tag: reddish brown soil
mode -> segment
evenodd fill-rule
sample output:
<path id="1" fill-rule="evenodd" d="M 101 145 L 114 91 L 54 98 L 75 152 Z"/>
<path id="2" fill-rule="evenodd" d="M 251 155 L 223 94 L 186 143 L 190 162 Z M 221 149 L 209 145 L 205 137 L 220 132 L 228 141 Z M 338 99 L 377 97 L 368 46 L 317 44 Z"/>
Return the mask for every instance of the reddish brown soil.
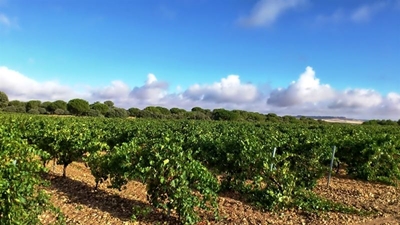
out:
<path id="1" fill-rule="evenodd" d="M 262 212 L 239 200 L 238 196 L 230 193 L 219 198 L 220 213 L 223 218 L 217 222 L 207 215 L 202 217 L 205 221 L 198 224 L 302 224 L 358 224 L 362 225 L 385 224 L 400 224 L 400 189 L 394 187 L 354 180 L 341 176 L 334 176 L 331 181 L 330 189 L 326 187 L 326 179 L 321 179 L 315 190 L 317 194 L 333 200 L 355 206 L 360 209 L 375 210 L 376 214 L 372 216 L 362 216 L 339 213 L 322 213 L 318 215 L 307 213 L 297 210 L 288 210 L 278 213 Z M 51 184 L 47 189 L 51 196 L 52 201 L 66 216 L 67 224 L 83 224 L 87 225 L 110 224 L 114 225 L 125 224 L 177 224 L 176 217 L 165 215 L 151 208 L 146 199 L 146 189 L 143 184 L 136 182 L 130 182 L 124 190 L 120 191 L 107 188 L 107 183 L 101 185 L 98 191 L 94 191 L 94 179 L 87 168 L 82 163 L 74 163 L 67 168 L 67 178 L 61 178 L 62 166 L 56 166 L 54 172 L 50 172 L 48 178 Z M 133 208 L 147 208 L 152 211 L 145 217 L 138 217 L 136 221 L 132 221 Z M 54 222 L 51 216 L 43 215 L 42 220 L 46 225 Z"/>

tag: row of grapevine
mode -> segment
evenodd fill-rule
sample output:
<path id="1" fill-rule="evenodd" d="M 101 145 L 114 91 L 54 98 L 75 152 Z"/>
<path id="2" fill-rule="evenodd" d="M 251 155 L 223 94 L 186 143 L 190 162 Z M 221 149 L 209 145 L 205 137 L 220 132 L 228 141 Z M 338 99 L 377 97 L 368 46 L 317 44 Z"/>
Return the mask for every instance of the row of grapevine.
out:
<path id="1" fill-rule="evenodd" d="M 52 213 L 58 217 L 58 223 L 63 224 L 64 220 L 59 211 L 50 204 L 49 197 L 41 188 L 49 184 L 41 178 L 42 173 L 46 171 L 40 162 L 40 158 L 46 158 L 48 154 L 35 146 L 29 144 L 27 140 L 23 138 L 23 132 L 26 130 L 23 124 L 16 118 L 7 118 L 1 117 L 2 124 L 0 126 L 0 218 L 0 224 L 4 225 L 25 224 L 36 224 L 40 222 L 39 217 L 43 212 Z"/>
<path id="2" fill-rule="evenodd" d="M 325 162 L 329 161 L 332 145 L 338 146 L 337 157 L 349 174 L 361 179 L 379 181 L 394 184 L 400 179 L 399 163 L 400 131 L 395 127 L 363 126 L 328 124 L 309 125 L 235 122 L 134 120 L 92 118 L 24 116 L 20 115 L 0 115 L 3 124 L 1 136 L 2 140 L 10 139 L 9 148 L 15 151 L 21 147 L 13 142 L 23 143 L 32 149 L 36 149 L 35 154 L 45 163 L 52 160 L 64 167 L 64 176 L 67 176 L 67 166 L 74 161 L 83 161 L 90 169 L 98 184 L 109 178 L 112 188 L 120 188 L 132 179 L 147 184 L 148 200 L 153 206 L 169 213 L 176 213 L 183 223 L 192 224 L 199 220 L 198 209 L 202 207 L 218 218 L 217 198 L 218 193 L 229 190 L 241 193 L 244 198 L 260 207 L 271 210 L 302 205 L 306 205 L 302 200 L 311 199 L 312 190 L 318 180 L 326 174 L 328 170 Z M 328 210 L 341 210 L 347 208 L 332 204 Z M 275 147 L 276 155 L 272 157 L 272 152 Z M 12 153 L 4 151 L 8 156 Z"/>

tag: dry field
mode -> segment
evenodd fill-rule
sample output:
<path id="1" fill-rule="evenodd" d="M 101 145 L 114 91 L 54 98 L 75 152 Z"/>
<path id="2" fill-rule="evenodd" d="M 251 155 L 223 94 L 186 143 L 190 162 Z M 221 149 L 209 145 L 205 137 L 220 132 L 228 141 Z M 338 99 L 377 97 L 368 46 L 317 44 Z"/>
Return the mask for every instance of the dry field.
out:
<path id="1" fill-rule="evenodd" d="M 201 218 L 205 220 L 199 224 L 307 224 L 335 224 L 339 225 L 348 224 L 370 225 L 375 224 L 400 224 L 400 189 L 393 187 L 349 179 L 344 175 L 337 175 L 332 178 L 330 188 L 326 188 L 326 179 L 321 179 L 315 191 L 318 194 L 335 201 L 352 205 L 360 209 L 366 209 L 375 211 L 376 215 L 367 217 L 338 213 L 323 213 L 319 215 L 311 214 L 296 210 L 289 210 L 278 213 L 262 212 L 241 201 L 239 197 L 233 193 L 220 196 L 219 200 L 220 212 L 223 218 L 219 221 L 215 221 L 205 215 Z M 114 225 L 125 224 L 178 224 L 176 218 L 172 216 L 169 217 L 151 208 L 146 199 L 146 190 L 144 185 L 136 182 L 130 182 L 125 190 L 119 191 L 106 188 L 107 184 L 102 184 L 98 191 L 94 191 L 94 180 L 88 169 L 82 163 L 72 163 L 67 170 L 67 178 L 61 178 L 62 166 L 56 166 L 54 172 L 50 172 L 48 179 L 52 184 L 47 189 L 52 197 L 52 201 L 66 216 L 67 224 L 82 224 L 89 225 L 110 224 Z M 148 209 L 152 211 L 145 217 L 138 217 L 136 221 L 131 221 L 131 216 L 133 212 L 133 208 Z M 42 219 L 45 224 L 52 224 L 52 217 L 44 215 Z"/>
<path id="2" fill-rule="evenodd" d="M 323 121 L 334 123 L 340 123 L 355 124 L 361 124 L 364 122 L 361 120 L 349 120 L 333 119 L 324 119 Z"/>

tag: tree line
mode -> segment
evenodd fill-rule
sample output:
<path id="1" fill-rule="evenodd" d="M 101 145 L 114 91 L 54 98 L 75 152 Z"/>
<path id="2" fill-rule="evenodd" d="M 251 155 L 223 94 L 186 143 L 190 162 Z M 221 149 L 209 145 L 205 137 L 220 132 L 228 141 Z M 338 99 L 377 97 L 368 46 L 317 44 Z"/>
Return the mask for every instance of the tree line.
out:
<path id="1" fill-rule="evenodd" d="M 0 91 L 0 111 L 6 112 L 17 113 L 42 114 L 47 115 L 63 115 L 86 116 L 96 117 L 121 118 L 133 117 L 138 118 L 167 119 L 181 119 L 204 120 L 246 121 L 265 122 L 314 123 L 322 123 L 322 120 L 305 117 L 298 118 L 293 116 L 279 116 L 274 113 L 263 114 L 255 112 L 251 112 L 242 110 L 236 110 L 216 109 L 212 110 L 199 107 L 195 107 L 188 111 L 184 109 L 174 107 L 169 109 L 161 106 L 149 106 L 143 109 L 132 107 L 128 109 L 117 107 L 110 100 L 102 102 L 97 101 L 91 104 L 87 100 L 76 98 L 67 102 L 62 100 L 50 101 L 31 100 L 26 102 L 15 100 L 10 101 L 6 93 Z M 384 120 L 371 120 L 362 123 L 366 125 L 400 125 L 400 121 Z"/>

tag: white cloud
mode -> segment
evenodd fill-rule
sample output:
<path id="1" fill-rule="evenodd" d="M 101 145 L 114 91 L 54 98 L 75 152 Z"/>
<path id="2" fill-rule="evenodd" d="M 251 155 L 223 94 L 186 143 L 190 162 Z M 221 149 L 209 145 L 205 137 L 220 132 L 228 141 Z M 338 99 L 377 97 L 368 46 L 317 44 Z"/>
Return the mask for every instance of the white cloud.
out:
<path id="1" fill-rule="evenodd" d="M 150 105 L 157 105 L 169 108 L 178 107 L 189 110 L 196 106 L 212 109 L 218 108 L 237 109 L 267 113 L 273 112 L 282 115 L 345 116 L 350 118 L 379 119 L 393 119 L 398 120 L 400 116 L 400 94 L 392 92 L 384 96 L 375 90 L 365 89 L 358 89 L 336 90 L 327 84 L 322 84 L 311 67 L 307 67 L 298 79 L 284 88 L 271 89 L 270 93 L 263 91 L 266 87 L 258 87 L 249 83 L 242 83 L 237 75 L 230 75 L 212 84 L 194 84 L 185 90 L 177 89 L 172 93 L 168 93 L 168 83 L 164 81 L 159 81 L 154 74 L 148 74 L 147 79 L 142 86 L 132 87 L 122 81 L 112 81 L 109 86 L 95 88 L 89 86 L 81 92 L 77 91 L 75 87 L 66 86 L 54 81 L 39 82 L 7 67 L 0 67 L 0 90 L 5 92 L 10 98 L 25 101 L 34 99 L 54 101 L 60 99 L 67 101 L 73 98 L 83 98 L 90 102 L 112 100 L 116 106 L 125 108 L 134 107 L 143 108 Z"/>
<path id="2" fill-rule="evenodd" d="M 91 96 L 93 99 L 105 101 L 103 100 L 116 99 L 123 97 L 126 98 L 129 94 L 130 93 L 130 89 L 128 85 L 121 81 L 112 81 L 110 86 L 93 90 L 91 92 Z"/>
<path id="3" fill-rule="evenodd" d="M 381 95 L 377 92 L 373 90 L 363 89 L 351 89 L 337 94 L 334 101 L 328 106 L 331 108 L 351 108 L 349 109 L 358 108 L 369 108 L 379 106 L 382 102 L 383 100 Z"/>
<path id="4" fill-rule="evenodd" d="M 196 84 L 191 86 L 184 92 L 184 96 L 193 100 L 197 100 L 208 101 L 219 103 L 248 103 L 256 101 L 260 95 L 257 87 L 251 84 L 242 84 L 240 80 L 238 75 L 230 75 L 226 78 L 222 78 L 220 82 L 217 82 L 211 85 L 202 85 Z"/>
<path id="5" fill-rule="evenodd" d="M 3 26 L 9 27 L 11 26 L 11 22 L 10 20 L 5 14 L 1 13 L 0 14 L 0 25 L 5 25 Z"/>
<path id="6" fill-rule="evenodd" d="M 353 22 L 365 22 L 370 20 L 372 16 L 382 10 L 388 5 L 387 2 L 383 1 L 379 1 L 381 2 L 376 2 L 378 3 L 368 5 L 368 4 L 363 5 L 358 8 L 352 13 L 350 17 Z"/>
<path id="7" fill-rule="evenodd" d="M 308 1 L 305 0 L 259 0 L 253 8 L 251 13 L 247 17 L 243 17 L 239 18 L 239 24 L 247 26 L 266 26 L 270 25 L 276 21 L 282 14 L 291 9 L 295 8 L 304 4 Z"/>
<path id="8" fill-rule="evenodd" d="M 336 10 L 331 14 L 321 14 L 316 17 L 316 23 L 330 23 L 349 22 L 358 23 L 367 22 L 371 20 L 374 16 L 382 11 L 387 8 L 391 7 L 396 8 L 397 3 L 393 1 L 385 1 L 377 1 L 374 3 L 360 5 L 360 6 L 351 10 L 345 10 L 341 8 Z"/>
<path id="9" fill-rule="evenodd" d="M 148 74 L 148 77 L 144 86 L 132 88 L 134 89 L 129 94 L 130 98 L 131 98 L 149 103 L 155 104 L 158 101 L 167 95 L 168 87 L 168 83 L 162 81 L 158 81 L 154 74 Z"/>
<path id="10" fill-rule="evenodd" d="M 382 99 L 382 103 L 379 108 L 378 106 L 377 114 L 384 117 L 390 117 L 399 119 L 400 117 L 400 94 L 392 92 L 389 92 L 387 96 Z"/>
<path id="11" fill-rule="evenodd" d="M 334 98 L 334 90 L 328 85 L 322 85 L 319 80 L 315 76 L 315 71 L 311 67 L 307 67 L 305 72 L 301 75 L 297 82 L 294 82 L 285 89 L 277 89 L 272 91 L 268 100 L 267 99 L 267 103 L 275 106 L 284 107 L 298 105 L 306 103 L 317 103 L 321 101 L 325 101 Z"/>
<path id="12" fill-rule="evenodd" d="M 8 95 L 10 99 L 16 99 L 24 101 L 34 99 L 45 100 L 68 99 L 74 96 L 79 96 L 79 94 L 69 87 L 62 85 L 55 81 L 38 82 L 18 72 L 2 66 L 0 68 L 0 90 L 4 91 Z"/>

